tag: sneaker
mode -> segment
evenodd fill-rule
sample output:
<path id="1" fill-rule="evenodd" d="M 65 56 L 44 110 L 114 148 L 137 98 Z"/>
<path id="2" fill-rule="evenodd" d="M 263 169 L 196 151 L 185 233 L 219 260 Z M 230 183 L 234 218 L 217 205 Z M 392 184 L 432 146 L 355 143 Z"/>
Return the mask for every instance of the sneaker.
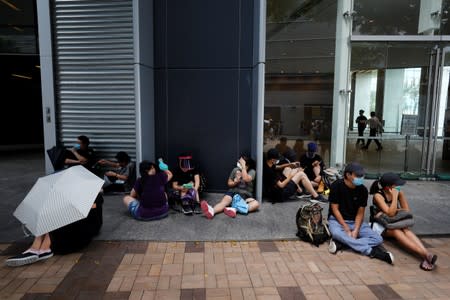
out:
<path id="1" fill-rule="evenodd" d="M 232 218 L 235 218 L 237 213 L 237 210 L 235 208 L 229 207 L 225 207 L 224 210 L 224 214 Z"/>
<path id="2" fill-rule="evenodd" d="M 394 257 L 392 253 L 383 249 L 382 247 L 378 246 L 374 247 L 373 247 L 371 252 L 369 256 L 372 258 L 376 258 L 384 261 L 390 264 L 394 264 Z"/>
<path id="3" fill-rule="evenodd" d="M 213 207 L 208 204 L 204 199 L 203 201 L 201 201 L 200 205 L 204 215 L 207 217 L 205 218 L 212 219 L 214 216 L 214 211 Z"/>
<path id="4" fill-rule="evenodd" d="M 39 256 L 38 260 L 41 261 L 39 260 L 44 260 L 52 257 L 53 255 L 53 253 L 50 249 L 49 251 L 42 253 L 37 256 Z"/>
<path id="5" fill-rule="evenodd" d="M 182 205 L 182 212 L 186 215 L 192 215 L 193 213 L 193 211 L 190 205 Z"/>
<path id="6" fill-rule="evenodd" d="M 195 202 L 194 206 L 193 204 L 193 213 L 196 214 L 201 214 L 202 212 L 201 207 L 200 209 L 200 204 L 198 202 Z"/>
<path id="7" fill-rule="evenodd" d="M 314 198 L 314 196 L 310 201 L 314 203 L 320 202 L 325 203 L 329 202 L 328 201 L 328 199 L 327 199 L 323 196 L 320 194 L 318 196 Z"/>
<path id="8" fill-rule="evenodd" d="M 343 244 L 341 242 L 331 239 L 329 244 L 328 249 L 329 253 L 334 254 L 335 254 L 339 251 L 343 250 L 345 248 Z"/>
<path id="9" fill-rule="evenodd" d="M 183 212 L 181 206 L 179 204 L 175 203 L 169 206 L 170 208 L 171 209 L 179 213 Z"/>
<path id="10" fill-rule="evenodd" d="M 24 265 L 31 264 L 39 260 L 39 255 L 35 253 L 31 252 L 26 252 L 16 256 L 8 258 L 5 262 L 6 265 L 12 267 L 16 267 Z"/>
<path id="11" fill-rule="evenodd" d="M 311 195 L 310 194 L 306 194 L 302 193 L 304 194 L 297 195 L 296 198 L 301 199 L 311 198 Z"/>

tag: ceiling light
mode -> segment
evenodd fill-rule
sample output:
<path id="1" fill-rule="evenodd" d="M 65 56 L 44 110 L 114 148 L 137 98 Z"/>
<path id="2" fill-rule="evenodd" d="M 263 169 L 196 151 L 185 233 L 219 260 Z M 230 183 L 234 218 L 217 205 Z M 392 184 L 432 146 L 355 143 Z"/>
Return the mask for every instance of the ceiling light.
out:
<path id="1" fill-rule="evenodd" d="M 32 79 L 32 78 L 31 76 L 27 76 L 18 74 L 14 74 L 14 73 L 10 75 L 13 77 L 15 77 L 23 79 Z"/>
<path id="2" fill-rule="evenodd" d="M 40 65 L 35 65 L 35 69 L 36 68 L 40 69 Z"/>
<path id="3" fill-rule="evenodd" d="M 21 11 L 21 9 L 17 7 L 13 4 L 6 0 L 0 0 L 3 3 L 12 9 L 16 11 Z"/>

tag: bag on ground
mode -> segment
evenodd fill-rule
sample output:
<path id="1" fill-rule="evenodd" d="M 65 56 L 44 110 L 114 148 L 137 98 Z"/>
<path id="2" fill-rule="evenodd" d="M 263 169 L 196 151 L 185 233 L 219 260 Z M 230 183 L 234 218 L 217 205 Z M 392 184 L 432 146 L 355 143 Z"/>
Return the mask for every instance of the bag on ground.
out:
<path id="1" fill-rule="evenodd" d="M 323 219 L 322 210 L 324 209 L 317 203 L 312 204 L 307 204 L 300 207 L 297 213 L 296 218 L 296 222 L 298 230 L 297 235 L 301 240 L 311 243 L 316 246 L 318 246 L 326 241 L 331 237 L 326 220 Z"/>

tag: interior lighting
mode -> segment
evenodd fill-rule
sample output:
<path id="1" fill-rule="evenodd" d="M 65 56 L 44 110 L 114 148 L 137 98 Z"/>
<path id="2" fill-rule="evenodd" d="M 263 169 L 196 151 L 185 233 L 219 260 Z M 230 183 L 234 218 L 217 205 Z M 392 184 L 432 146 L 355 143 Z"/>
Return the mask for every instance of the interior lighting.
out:
<path id="1" fill-rule="evenodd" d="M 35 65 L 35 68 L 40 69 L 40 65 Z"/>
<path id="2" fill-rule="evenodd" d="M 27 79 L 31 80 L 33 78 L 30 76 L 28 76 L 17 74 L 12 73 L 11 76 L 14 77 L 23 79 Z"/>
<path id="3" fill-rule="evenodd" d="M 6 0 L 0 0 L 3 3 L 12 9 L 16 11 L 21 11 L 21 9 L 15 6 L 15 5 L 10 2 Z"/>

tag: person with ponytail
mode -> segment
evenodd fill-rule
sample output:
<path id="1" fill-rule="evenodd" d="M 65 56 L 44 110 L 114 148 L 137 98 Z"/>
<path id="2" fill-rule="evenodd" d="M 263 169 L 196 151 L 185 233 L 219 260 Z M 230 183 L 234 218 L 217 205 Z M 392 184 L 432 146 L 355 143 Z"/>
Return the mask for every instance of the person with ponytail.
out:
<path id="1" fill-rule="evenodd" d="M 406 182 L 397 175 L 397 174 L 389 172 L 382 175 L 380 179 L 373 182 L 370 189 L 370 192 L 373 196 L 373 202 L 374 208 L 373 213 L 375 218 L 383 213 L 390 217 L 394 217 L 399 211 L 404 210 L 408 211 L 410 210 L 408 202 L 404 193 L 401 188 Z M 433 270 L 437 257 L 428 251 L 420 240 L 409 227 L 402 228 L 390 229 L 384 228 L 379 222 L 373 222 L 373 230 L 379 233 L 384 237 L 389 237 L 393 238 L 404 248 L 408 251 L 422 258 L 423 260 L 420 265 L 420 268 L 426 271 L 430 271 Z"/>
<path id="2" fill-rule="evenodd" d="M 144 160 L 139 165 L 140 178 L 135 183 L 134 187 L 131 191 L 130 195 L 124 197 L 123 202 L 128 209 L 132 217 L 138 220 L 148 221 L 161 219 L 167 217 L 169 208 L 168 203 L 167 196 L 165 192 L 165 185 L 172 179 L 172 173 L 168 170 L 168 166 L 160 159 L 158 165 L 152 162 Z"/>

